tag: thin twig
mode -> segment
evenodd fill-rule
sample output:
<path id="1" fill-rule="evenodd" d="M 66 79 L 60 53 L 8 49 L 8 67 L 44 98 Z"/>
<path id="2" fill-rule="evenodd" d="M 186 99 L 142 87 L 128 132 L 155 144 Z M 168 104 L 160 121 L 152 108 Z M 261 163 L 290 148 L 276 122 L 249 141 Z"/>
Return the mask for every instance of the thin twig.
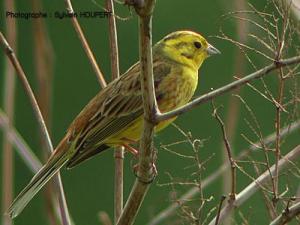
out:
<path id="1" fill-rule="evenodd" d="M 221 198 L 218 208 L 218 212 L 217 213 L 215 225 L 218 225 L 219 223 L 219 218 L 223 203 L 226 198 L 227 197 L 223 195 Z"/>
<path id="2" fill-rule="evenodd" d="M 236 89 L 254 80 L 262 77 L 279 68 L 295 64 L 300 63 L 300 56 L 297 56 L 282 60 L 281 60 L 275 63 L 273 63 L 261 69 L 242 78 L 236 81 L 230 83 L 222 87 L 201 96 L 193 100 L 189 103 L 183 106 L 171 111 L 164 113 L 157 113 L 156 116 L 156 122 L 158 122 L 169 119 L 182 114 L 186 112 L 199 105 L 209 101 L 223 94 Z"/>
<path id="3" fill-rule="evenodd" d="M 216 109 L 213 102 L 212 101 L 213 111 L 213 115 L 217 120 L 222 130 L 222 134 L 225 147 L 231 170 L 231 191 L 229 195 L 229 201 L 232 202 L 235 200 L 236 190 L 236 163 L 234 159 L 233 159 L 231 146 L 228 139 L 227 134 L 225 127 L 225 125 L 218 113 L 217 111 L 217 107 Z"/>
<path id="4" fill-rule="evenodd" d="M 263 150 L 263 154 L 265 159 L 265 162 L 269 171 L 271 179 L 272 186 L 273 190 L 275 190 L 274 183 L 274 179 L 270 169 L 271 166 L 270 161 L 267 150 L 268 151 L 269 150 L 268 148 L 263 141 L 263 136 L 261 126 L 257 119 L 253 110 L 241 96 L 235 96 L 239 98 L 246 108 L 247 112 L 248 111 L 254 122 L 255 127 L 251 125 L 249 121 L 245 119 L 245 120 L 249 127 L 252 131 L 257 137 L 261 141 L 260 145 L 262 150 Z M 247 140 L 249 143 L 249 140 L 243 133 L 242 135 L 246 141 Z M 274 140 L 276 141 L 276 137 Z M 276 133 L 275 134 L 276 136 Z"/>
<path id="5" fill-rule="evenodd" d="M 9 139 L 9 132 L 5 132 L 2 147 L 3 145 L 2 160 L 3 164 L 2 165 L 3 170 L 2 171 L 3 174 L 2 179 L 3 188 L 2 191 L 2 210 L 6 210 L 9 206 L 13 199 L 13 193 L 14 187 L 13 183 L 14 171 L 14 160 L 13 147 Z M 5 69 L 4 73 L 5 75 L 4 92 L 4 109 L 8 117 L 8 125 L 11 127 L 14 121 L 15 95 L 15 72 L 13 67 L 7 58 L 5 61 Z M 7 37 L 15 50 L 17 46 L 17 37 L 16 20 L 12 18 L 6 18 L 5 23 Z M 4 5 L 6 11 L 15 11 L 15 0 L 5 0 Z M 2 214 L 2 225 L 9 225 L 13 224 L 12 220 L 9 216 Z"/>
<path id="6" fill-rule="evenodd" d="M 285 209 L 282 213 L 281 215 L 280 215 L 274 220 L 269 224 L 272 225 L 284 225 L 286 224 L 298 215 L 300 214 L 300 202 L 297 203 L 290 207 Z"/>
<path id="7" fill-rule="evenodd" d="M 141 84 L 143 99 L 144 116 L 143 127 L 143 131 L 140 143 L 139 160 L 137 177 L 123 211 L 117 224 L 120 225 L 129 225 L 133 223 L 145 196 L 154 178 L 156 172 L 153 165 L 154 163 L 154 157 L 153 138 L 155 122 L 156 105 L 156 101 L 154 89 L 153 76 L 152 53 L 152 14 L 155 2 L 155 0 L 145 0 L 143 5 L 134 5 L 136 11 L 139 16 L 139 31 L 140 43 L 139 41 L 141 72 Z"/>
<path id="8" fill-rule="evenodd" d="M 106 87 L 106 82 L 104 78 L 103 74 L 100 69 L 98 65 L 94 55 L 86 39 L 78 21 L 76 17 L 75 16 L 71 16 L 71 20 L 74 28 L 80 40 L 84 50 L 85 51 L 90 62 L 97 77 L 98 81 L 102 88 Z M 72 5 L 71 0 L 64 0 L 65 2 L 67 11 L 70 15 L 74 15 L 74 11 Z"/>
<path id="9" fill-rule="evenodd" d="M 115 160 L 115 181 L 114 186 L 115 184 L 114 195 L 114 218 L 115 224 L 116 224 L 123 210 L 123 180 L 124 174 L 123 170 L 124 158 L 124 149 L 121 147 L 117 147 L 115 150 L 114 156 Z"/>
<path id="10" fill-rule="evenodd" d="M 220 222 L 224 220 L 227 216 L 235 207 L 239 207 L 240 206 L 246 201 L 255 193 L 260 189 L 261 185 L 265 183 L 270 180 L 270 174 L 268 170 L 266 170 L 263 174 L 256 179 L 246 187 L 236 196 L 236 200 L 232 204 L 228 203 L 225 205 L 221 211 L 220 216 Z M 300 155 L 300 145 L 298 145 L 286 155 L 282 157 L 278 164 L 278 168 L 280 172 L 282 170 L 289 165 L 291 161 L 295 161 L 299 159 Z M 275 165 L 273 165 L 270 169 L 272 174 L 274 175 L 275 171 Z M 216 217 L 208 224 L 210 225 L 214 225 L 215 223 Z"/>
<path id="11" fill-rule="evenodd" d="M 278 97 L 276 101 L 274 104 L 276 108 L 275 124 L 275 128 L 277 136 L 275 144 L 275 150 L 276 148 L 275 155 L 276 159 L 275 166 L 274 187 L 275 187 L 273 191 L 274 193 L 273 203 L 276 203 L 278 199 L 278 192 L 279 178 L 278 163 L 280 159 L 281 155 L 281 148 L 280 150 L 281 144 L 280 134 L 281 124 L 281 107 L 283 99 L 284 83 L 284 79 L 283 68 L 278 69 L 278 78 L 279 84 L 278 93 Z M 279 61 L 282 57 L 282 53 L 285 44 L 286 26 L 288 26 L 288 22 L 286 12 L 285 13 L 283 20 L 283 30 L 281 36 L 279 33 L 278 23 L 276 20 L 276 24 L 277 44 L 277 51 L 275 57 L 275 61 Z"/>
<path id="12" fill-rule="evenodd" d="M 152 220 L 146 225 L 156 225 L 161 223 L 172 215 L 182 204 L 184 202 L 192 198 L 196 195 L 199 194 L 199 188 L 197 187 L 193 187 L 195 188 L 192 188 L 180 197 L 176 202 L 172 204 L 168 207 L 152 218 Z M 235 158 L 240 159 L 242 159 L 246 157 L 247 157 L 250 152 L 253 152 L 261 148 L 261 144 L 263 141 L 264 145 L 268 145 L 272 143 L 276 140 L 276 133 L 273 133 L 268 136 L 262 140 L 259 140 L 258 142 L 251 144 L 248 149 L 247 149 L 240 151 L 240 154 Z M 201 183 L 203 189 L 210 185 L 213 182 L 226 171 L 229 167 L 228 163 L 226 162 L 221 165 L 216 172 L 215 172 L 203 180 L 202 181 L 202 185 Z M 300 128 L 300 121 L 295 121 L 295 122 L 281 130 L 281 137 L 283 137 L 292 133 L 299 130 Z"/>
<path id="13" fill-rule="evenodd" d="M 42 115 L 32 90 L 27 79 L 22 67 L 19 62 L 15 55 L 13 50 L 8 43 L 1 32 L 0 33 L 0 42 L 1 46 L 17 72 L 17 74 L 19 77 L 25 90 L 26 95 L 27 94 L 39 125 L 42 133 L 42 137 L 46 146 L 46 148 L 50 153 L 53 152 L 53 146 Z M 59 199 L 60 203 L 60 209 L 62 221 L 64 225 L 71 225 L 71 221 L 67 205 L 66 204 L 64 193 L 61 180 L 60 173 L 58 172 L 55 179 L 57 179 Z"/>
<path id="14" fill-rule="evenodd" d="M 263 197 L 266 207 L 268 211 L 269 215 L 270 218 L 273 219 L 276 217 L 276 210 L 273 203 L 270 199 L 268 195 L 268 192 L 262 191 L 261 192 L 261 193 Z M 257 176 L 260 176 L 258 175 L 262 173 L 261 172 L 257 164 L 253 163 L 252 163 Z M 253 161 L 254 163 L 254 160 Z M 272 178 L 271 179 L 272 181 Z"/>
<path id="15" fill-rule="evenodd" d="M 51 140 L 49 135 L 44 121 L 35 97 L 26 77 L 26 76 L 17 58 L 16 57 L 14 52 L 3 35 L 1 31 L 0 33 L 0 44 L 8 58 L 9 58 L 16 71 L 19 78 L 22 84 L 26 94 L 28 95 L 30 102 L 34 111 L 35 116 L 38 122 L 42 135 L 45 141 L 46 147 L 49 152 L 51 152 L 53 148 Z"/>
<path id="16" fill-rule="evenodd" d="M 114 194 L 114 223 L 116 224 L 122 212 L 123 208 L 123 173 L 124 155 L 124 151 L 123 147 L 116 147 L 114 153 L 115 163 Z M 109 36 L 110 50 L 111 66 L 112 80 L 116 79 L 120 76 L 119 66 L 119 62 L 118 43 L 116 23 L 114 9 L 114 4 L 113 0 L 106 0 L 106 10 L 112 13 L 111 14 L 108 20 L 109 24 Z"/>
<path id="17" fill-rule="evenodd" d="M 237 128 L 239 115 L 241 107 L 240 102 L 235 98 L 230 98 L 227 108 L 226 118 L 225 119 L 225 123 L 227 127 L 227 135 L 229 140 L 233 143 L 236 137 Z M 241 48 L 236 48 L 236 51 L 234 55 L 234 73 L 237 78 L 240 78 L 242 74 L 245 74 L 245 60 L 243 56 L 244 52 L 239 49 Z M 241 43 L 247 44 L 248 35 L 249 31 L 249 22 L 244 20 L 236 19 L 237 33 L 237 40 Z M 232 173 L 233 171 L 228 169 L 222 176 L 223 184 L 223 193 L 229 193 L 231 188 L 233 187 L 232 184 L 228 178 Z M 234 3 L 235 10 L 239 12 L 246 9 L 246 0 L 235 0 Z M 226 145 L 222 145 L 222 156 L 224 164 L 228 160 L 228 156 L 226 153 Z M 240 92 L 240 88 L 237 88 L 233 94 L 238 95 Z M 231 220 L 227 220 L 223 225 L 231 225 Z M 246 18 L 248 14 L 245 14 Z"/>
<path id="18" fill-rule="evenodd" d="M 110 16 L 108 20 L 109 24 L 109 36 L 110 52 L 111 66 L 112 80 L 116 79 L 120 76 L 119 63 L 119 59 L 118 40 L 116 24 L 116 21 L 114 16 Z M 106 4 L 107 10 L 114 14 L 114 4 L 113 0 L 106 0 Z"/>
<path id="19" fill-rule="evenodd" d="M 73 225 L 71 217 L 69 213 L 68 207 L 63 187 L 61 176 L 59 172 L 54 176 L 55 182 L 54 181 L 55 189 L 56 191 L 57 189 L 59 207 L 60 211 L 60 214 L 62 222 L 63 225 Z"/>

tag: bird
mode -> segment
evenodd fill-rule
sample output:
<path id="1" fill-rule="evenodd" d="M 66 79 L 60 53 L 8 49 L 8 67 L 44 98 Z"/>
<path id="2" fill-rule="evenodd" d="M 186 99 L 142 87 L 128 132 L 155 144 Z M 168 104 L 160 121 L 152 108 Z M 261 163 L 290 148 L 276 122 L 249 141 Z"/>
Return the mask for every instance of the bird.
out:
<path id="1" fill-rule="evenodd" d="M 139 61 L 118 78 L 111 82 L 94 97 L 91 100 L 82 110 L 73 121 L 69 127 L 65 135 L 42 168 L 36 174 L 27 185 L 17 196 L 12 203 L 7 212 L 12 219 L 20 214 L 25 207 L 40 190 L 62 167 L 72 168 L 101 152 L 112 147 L 123 146 L 131 153 L 137 154 L 137 150 L 130 146 L 139 141 L 143 127 L 143 104 L 140 77 L 141 68 Z M 170 111 L 182 106 L 189 102 L 194 94 L 198 83 L 198 71 L 204 61 L 211 55 L 220 54 L 220 51 L 208 42 L 203 36 L 196 32 L 188 30 L 180 30 L 169 34 L 159 41 L 152 47 L 153 59 L 153 71 L 155 94 L 159 111 L 162 113 Z M 176 117 L 159 122 L 155 127 L 155 132 L 162 130 L 175 120 Z"/>

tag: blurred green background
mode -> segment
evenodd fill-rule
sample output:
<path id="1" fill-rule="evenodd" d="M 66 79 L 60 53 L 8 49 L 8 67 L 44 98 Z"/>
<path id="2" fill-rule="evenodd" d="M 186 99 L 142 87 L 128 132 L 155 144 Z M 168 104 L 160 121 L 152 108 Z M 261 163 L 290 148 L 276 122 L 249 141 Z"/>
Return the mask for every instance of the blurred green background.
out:
<path id="1" fill-rule="evenodd" d="M 54 52 L 54 70 L 53 85 L 51 135 L 54 145 L 60 141 L 69 125 L 77 114 L 100 89 L 97 80 L 69 19 L 48 18 L 44 19 Z M 155 43 L 167 34 L 176 30 L 187 29 L 199 32 L 221 51 L 222 55 L 209 58 L 201 68 L 197 95 L 208 92 L 212 88 L 217 88 L 233 80 L 236 63 L 235 56 L 238 49 L 230 43 L 210 36 L 219 35 L 220 18 L 223 14 L 236 10 L 235 1 L 218 0 L 214 1 L 204 0 L 200 1 L 190 0 L 185 1 L 157 0 L 153 20 L 153 42 Z M 72 170 L 61 169 L 65 191 L 70 212 L 77 225 L 86 224 L 93 225 L 100 224 L 97 213 L 104 210 L 113 219 L 113 178 L 114 170 L 113 151 L 107 151 Z M 155 215 L 171 203 L 172 187 L 157 185 L 171 181 L 167 173 L 182 182 L 195 171 L 195 167 L 187 168 L 194 163 L 191 159 L 182 158 L 163 150 L 159 150 L 157 165 L 159 173 L 144 202 L 135 224 L 145 224 Z M 180 117 L 176 122 L 183 130 L 191 132 L 194 138 L 205 140 L 204 145 L 200 150 L 199 156 L 202 161 L 215 154 L 206 165 L 202 174 L 203 179 L 222 165 L 221 131 L 216 121 L 212 116 L 212 106 L 208 103 L 196 108 Z M 116 14 L 130 19 L 117 21 L 121 72 L 125 72 L 130 66 L 138 60 L 138 28 L 137 17 L 132 9 L 132 18 L 128 7 L 116 4 Z M 110 64 L 107 19 L 87 19 L 79 18 L 80 23 L 93 50 L 100 66 L 108 81 L 110 80 Z M 18 80 L 16 90 L 15 126 L 37 155 L 42 159 L 42 152 L 39 146 L 39 131 L 28 100 Z M 34 90 L 38 90 L 35 68 L 32 20 L 17 19 L 18 33 L 18 46 L 17 55 Z M 241 94 L 254 109 L 264 135 L 274 132 L 275 107 L 248 88 L 243 88 Z M 40 192 L 15 221 L 16 225 L 33 225 L 48 224 L 44 204 L 44 196 Z M 258 193 L 242 207 L 245 216 L 256 215 L 249 219 L 250 224 L 265 224 L 269 219 L 263 201 L 262 195 Z M 238 125 L 232 146 L 236 154 L 249 145 L 241 136 L 241 132 L 256 141 L 255 136 L 243 119 L 250 115 L 242 106 L 241 111 L 234 119 L 238 119 Z M 19 192 L 31 178 L 33 174 L 25 165 L 19 155 L 15 153 L 15 195 Z M 224 194 L 222 190 L 223 181 L 221 177 L 204 191 L 205 198 L 215 197 L 205 205 L 204 214 L 208 213 L 210 209 L 218 205 L 220 196 Z M 155 137 L 156 147 L 185 139 L 177 129 L 171 126 Z M 124 183 L 126 200 L 135 177 L 132 171 L 132 157 L 126 154 Z M 73 0 L 74 11 L 101 11 L 102 9 L 90 0 Z M 46 12 L 64 11 L 64 1 L 42 1 Z M 238 39 L 236 20 L 223 20 L 223 29 L 233 38 Z M 231 93 L 216 99 L 216 105 L 224 105 L 219 114 L 225 119 Z M 299 132 L 290 137 L 282 149 L 284 154 L 299 142 Z M 32 12 L 30 1 L 16 1 L 16 10 L 22 12 Z M 175 145 L 172 149 L 184 154 L 193 155 L 191 145 Z M 251 182 L 249 178 L 238 172 L 238 191 Z M 3 88 L 4 55 L 0 53 L 0 88 Z M 0 30 L 4 29 L 5 16 L 2 1 L 0 7 Z M 277 90 L 276 75 L 266 79 L 271 85 L 271 91 Z M 262 10 L 267 1 L 251 0 L 252 5 Z M 176 186 L 176 195 L 180 197 L 190 186 Z M 178 224 L 180 218 L 176 215 L 162 224 Z M 255 70 L 246 62 L 243 74 L 247 74 Z M 268 62 L 254 58 L 255 63 L 260 67 Z M 237 223 L 241 225 L 241 216 L 236 212 Z M 98 4 L 104 6 L 104 0 L 95 0 Z M 196 210 L 198 201 L 196 196 L 193 203 Z M 0 90 L 2 107 L 4 93 Z M 296 190 L 292 188 L 288 195 L 293 195 Z M 300 183 L 297 179 L 292 187 Z"/>

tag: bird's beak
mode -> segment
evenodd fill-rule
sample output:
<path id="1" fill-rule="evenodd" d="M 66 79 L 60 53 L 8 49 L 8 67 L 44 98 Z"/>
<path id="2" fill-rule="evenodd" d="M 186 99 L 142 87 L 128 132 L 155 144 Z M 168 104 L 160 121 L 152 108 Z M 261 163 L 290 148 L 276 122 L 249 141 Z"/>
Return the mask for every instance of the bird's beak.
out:
<path id="1" fill-rule="evenodd" d="M 207 53 L 209 56 L 217 54 L 221 54 L 221 53 L 218 49 L 213 46 L 209 44 L 208 43 L 207 52 Z"/>

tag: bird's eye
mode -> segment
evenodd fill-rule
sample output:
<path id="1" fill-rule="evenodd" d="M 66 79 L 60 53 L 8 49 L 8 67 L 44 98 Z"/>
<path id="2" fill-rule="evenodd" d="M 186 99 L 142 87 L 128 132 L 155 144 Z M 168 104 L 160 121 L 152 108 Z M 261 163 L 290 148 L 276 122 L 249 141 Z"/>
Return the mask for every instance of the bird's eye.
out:
<path id="1" fill-rule="evenodd" d="M 200 49 L 202 46 L 200 42 L 194 42 L 194 46 L 198 49 Z"/>

